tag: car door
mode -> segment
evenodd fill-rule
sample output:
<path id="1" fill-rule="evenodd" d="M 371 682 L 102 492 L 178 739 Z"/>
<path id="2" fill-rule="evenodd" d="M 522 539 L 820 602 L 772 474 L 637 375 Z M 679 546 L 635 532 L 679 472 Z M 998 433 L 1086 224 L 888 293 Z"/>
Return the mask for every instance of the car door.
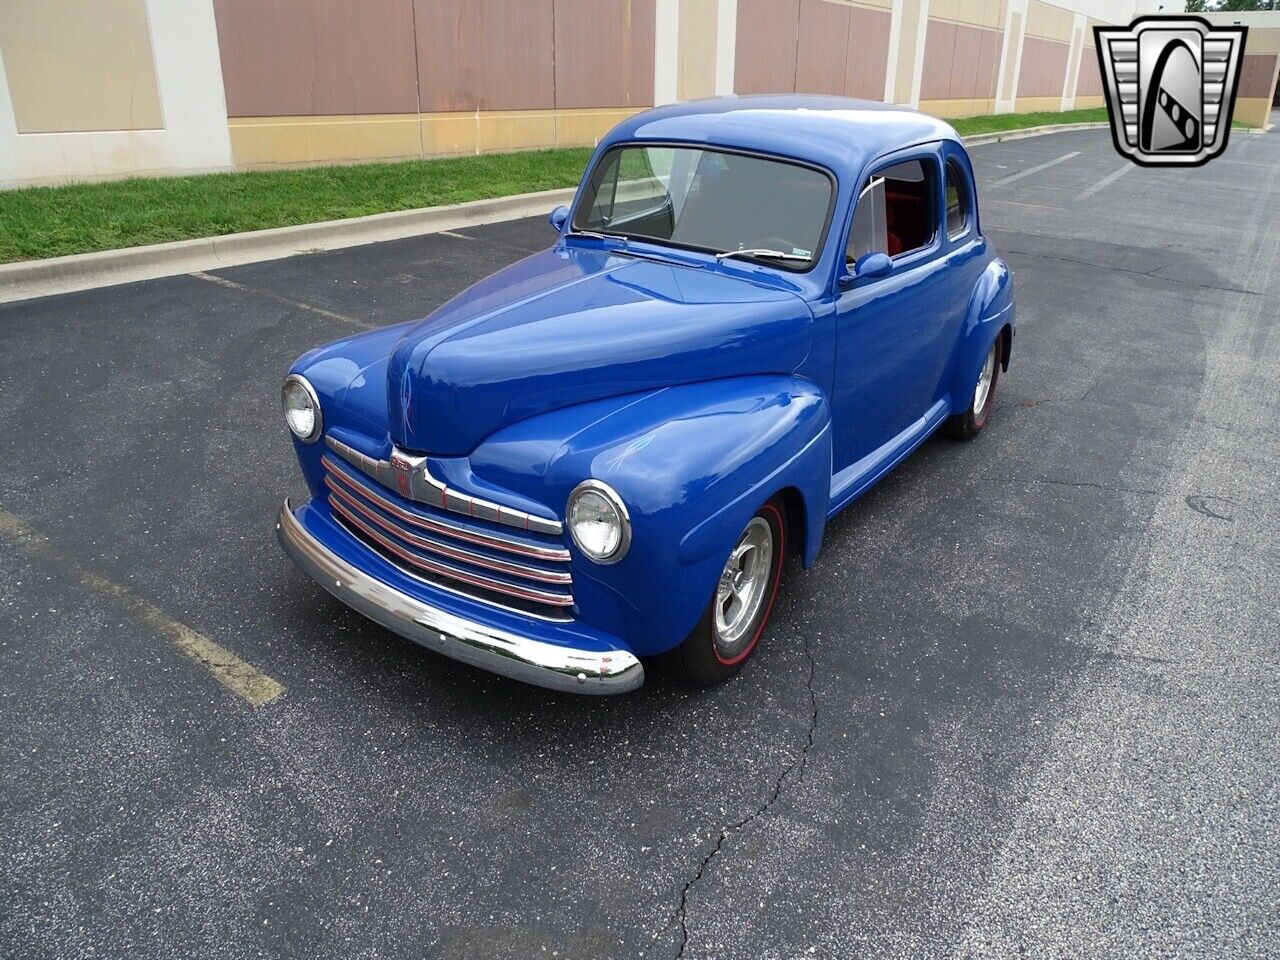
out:
<path id="1" fill-rule="evenodd" d="M 950 362 L 954 363 L 964 328 L 965 315 L 976 287 L 989 259 L 988 244 L 980 229 L 971 166 L 959 144 L 944 144 L 944 188 L 947 259 L 949 276 L 950 302 L 948 322 L 945 334 Z M 941 374 L 948 380 L 949 366 Z"/>
<path id="2" fill-rule="evenodd" d="M 888 253 L 892 268 L 884 276 L 855 278 L 838 292 L 836 302 L 837 341 L 833 401 L 835 419 L 834 462 L 835 473 L 855 465 L 913 428 L 933 403 L 949 351 L 937 357 L 948 311 L 948 280 L 942 228 L 942 156 L 937 143 L 895 154 L 877 163 L 863 183 L 845 236 L 847 269 L 851 272 L 858 258 L 870 252 Z"/>

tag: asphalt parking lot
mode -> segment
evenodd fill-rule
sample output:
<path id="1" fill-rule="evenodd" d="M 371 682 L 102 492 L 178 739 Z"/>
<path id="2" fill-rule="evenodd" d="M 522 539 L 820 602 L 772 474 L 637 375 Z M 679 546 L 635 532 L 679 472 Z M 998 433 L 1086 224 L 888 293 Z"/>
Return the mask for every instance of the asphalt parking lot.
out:
<path id="1" fill-rule="evenodd" d="M 284 560 L 271 525 L 283 495 L 303 492 L 276 399 L 285 365 L 314 343 L 423 314 L 472 281 L 550 243 L 550 227 L 536 219 L 0 306 L 0 904 L 0 953 L 7 957 L 799 958 L 997 956 L 1275 956 L 1280 949 L 1280 136 L 1236 134 L 1226 155 L 1197 170 L 1140 170 L 1116 154 L 1104 129 L 974 147 L 984 227 L 1015 270 L 1020 329 L 990 427 L 971 445 L 935 438 L 832 525 L 815 569 L 788 568 L 780 611 L 753 664 L 731 684 L 701 692 L 655 674 L 636 695 L 600 700 L 556 695 L 477 672 L 404 642 L 337 604 Z"/>

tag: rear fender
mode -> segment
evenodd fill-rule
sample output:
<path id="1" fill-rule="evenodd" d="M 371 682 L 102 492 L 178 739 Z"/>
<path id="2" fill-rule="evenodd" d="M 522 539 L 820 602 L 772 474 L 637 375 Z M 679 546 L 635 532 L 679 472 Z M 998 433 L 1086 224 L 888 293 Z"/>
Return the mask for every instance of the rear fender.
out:
<path id="1" fill-rule="evenodd" d="M 960 414 L 967 410 L 980 369 L 993 342 L 1007 325 L 1012 333 L 1015 321 L 1012 276 L 1007 264 L 998 257 L 994 257 L 980 276 L 969 299 L 957 351 L 949 393 L 952 399 L 952 414 Z M 1008 350 L 1001 361 L 1005 370 L 1008 365 Z"/>

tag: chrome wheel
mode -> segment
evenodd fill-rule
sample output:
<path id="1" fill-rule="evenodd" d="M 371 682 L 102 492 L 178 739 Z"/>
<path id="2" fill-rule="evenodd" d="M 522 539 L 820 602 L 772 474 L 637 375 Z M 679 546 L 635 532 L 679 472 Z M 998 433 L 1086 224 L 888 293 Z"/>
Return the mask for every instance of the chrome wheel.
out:
<path id="1" fill-rule="evenodd" d="M 980 417 L 984 410 L 990 396 L 991 386 L 995 370 L 996 356 L 996 345 L 993 344 L 987 356 L 977 382 L 975 389 L 973 404 L 973 417 Z"/>
<path id="2" fill-rule="evenodd" d="M 751 630 L 766 599 L 772 571 L 774 546 L 773 533 L 769 522 L 761 516 L 752 519 L 733 550 L 721 573 L 716 595 L 714 614 L 715 630 L 713 641 L 721 656 L 728 659 L 741 652 L 752 641 Z"/>

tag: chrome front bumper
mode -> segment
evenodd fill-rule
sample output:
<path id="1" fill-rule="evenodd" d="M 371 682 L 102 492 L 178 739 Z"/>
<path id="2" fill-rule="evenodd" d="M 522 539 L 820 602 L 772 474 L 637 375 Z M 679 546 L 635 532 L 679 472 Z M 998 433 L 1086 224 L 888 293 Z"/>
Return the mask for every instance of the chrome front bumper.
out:
<path id="1" fill-rule="evenodd" d="M 390 630 L 449 657 L 504 676 L 543 687 L 575 693 L 602 695 L 624 693 L 643 685 L 644 667 L 634 655 L 624 650 L 596 651 L 567 647 L 525 637 L 470 621 L 421 601 L 374 579 L 335 554 L 303 527 L 295 516 L 286 498 L 278 519 L 277 536 L 283 549 L 299 567 L 342 602 Z"/>

